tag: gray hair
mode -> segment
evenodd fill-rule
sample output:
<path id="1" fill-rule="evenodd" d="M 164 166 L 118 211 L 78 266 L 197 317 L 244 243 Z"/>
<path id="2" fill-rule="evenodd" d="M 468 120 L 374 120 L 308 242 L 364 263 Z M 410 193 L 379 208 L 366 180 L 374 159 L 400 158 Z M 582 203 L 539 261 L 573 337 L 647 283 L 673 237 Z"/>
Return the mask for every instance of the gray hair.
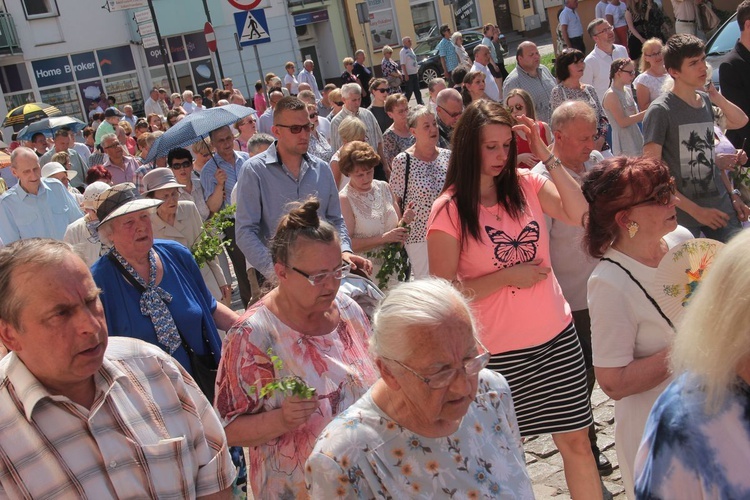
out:
<path id="1" fill-rule="evenodd" d="M 362 90 L 360 85 L 356 83 L 347 83 L 342 86 L 341 89 L 342 98 L 346 99 L 355 94 L 361 95 Z"/>
<path id="2" fill-rule="evenodd" d="M 452 33 L 450 38 L 452 43 L 456 44 L 457 39 L 459 39 L 463 40 L 463 36 L 461 32 L 460 31 L 456 31 Z"/>
<path id="3" fill-rule="evenodd" d="M 411 333 L 417 330 L 438 329 L 448 321 L 464 316 L 469 323 L 473 336 L 477 335 L 476 323 L 470 311 L 468 300 L 449 282 L 443 279 L 431 277 L 410 282 L 401 283 L 389 291 L 385 298 L 375 311 L 372 324 L 373 332 L 369 340 L 370 353 L 375 358 L 384 358 L 402 361 L 414 355 L 414 348 L 410 345 Z"/>
<path id="4" fill-rule="evenodd" d="M 4 294 L 3 299 L 0 303 L 0 319 L 20 331 L 20 316 L 26 297 L 21 297 L 18 292 L 19 287 L 13 285 L 13 277 L 21 271 L 37 274 L 42 267 L 57 266 L 68 256 L 75 253 L 73 249 L 69 244 L 59 240 L 35 238 L 30 238 L 16 241 L 0 249 L 0 288 Z"/>
<path id="5" fill-rule="evenodd" d="M 263 133 L 255 133 L 247 142 L 247 151 L 254 151 L 257 147 L 262 146 L 269 146 L 274 143 L 275 140 L 273 136 Z"/>
<path id="6" fill-rule="evenodd" d="M 361 49 L 358 49 L 354 54 L 355 59 L 358 55 L 365 55 L 365 51 Z"/>
<path id="7" fill-rule="evenodd" d="M 591 124 L 597 124 L 597 117 L 594 111 L 589 104 L 583 101 L 566 101 L 555 109 L 552 115 L 550 124 L 553 131 L 559 131 L 572 122 L 579 119 L 588 121 Z"/>
<path id="8" fill-rule="evenodd" d="M 27 156 L 32 159 L 32 157 L 38 161 L 38 157 L 33 149 L 23 146 L 19 146 L 11 153 L 10 158 L 11 165 L 15 168 L 17 168 L 17 162 L 20 156 Z"/>
<path id="9" fill-rule="evenodd" d="M 436 100 L 436 104 L 439 106 L 444 106 L 449 101 L 454 101 L 459 102 L 463 107 L 463 100 L 461 94 L 456 90 L 451 88 L 447 88 L 440 91 L 437 95 Z"/>
<path id="10" fill-rule="evenodd" d="M 193 96 L 193 92 L 189 90 L 185 90 L 184 92 L 183 90 L 182 96 L 183 100 L 187 100 L 187 98 L 192 98 Z"/>
<path id="11" fill-rule="evenodd" d="M 106 141 L 115 141 L 119 139 L 115 133 L 109 133 L 107 134 L 106 134 L 101 137 L 100 144 L 102 144 Z"/>
<path id="12" fill-rule="evenodd" d="M 486 50 L 489 54 L 489 48 L 486 46 L 482 44 L 478 44 L 480 45 L 475 46 L 473 50 L 473 53 L 475 57 L 481 52 L 484 50 Z"/>
<path id="13" fill-rule="evenodd" d="M 444 78 L 432 78 L 428 83 L 428 91 L 431 92 L 434 90 L 436 86 L 441 84 L 447 88 L 447 84 Z"/>
<path id="14" fill-rule="evenodd" d="M 418 105 L 411 109 L 410 108 L 407 118 L 407 126 L 410 128 L 415 128 L 419 119 L 426 116 L 430 117 L 433 121 L 435 118 L 435 114 L 426 106 L 422 105 Z"/>

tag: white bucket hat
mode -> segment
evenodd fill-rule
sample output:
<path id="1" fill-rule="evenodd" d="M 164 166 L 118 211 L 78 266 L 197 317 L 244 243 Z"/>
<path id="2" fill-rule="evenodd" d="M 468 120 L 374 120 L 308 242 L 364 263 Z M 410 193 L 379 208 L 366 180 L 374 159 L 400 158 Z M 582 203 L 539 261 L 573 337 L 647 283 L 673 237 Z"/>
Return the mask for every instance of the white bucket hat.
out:
<path id="1" fill-rule="evenodd" d="M 172 188 L 184 188 L 184 185 L 177 182 L 173 172 L 170 168 L 155 168 L 146 174 L 143 178 L 144 196 L 158 190 Z"/>
<path id="2" fill-rule="evenodd" d="M 71 180 L 77 176 L 77 172 L 72 170 L 67 170 L 63 165 L 58 162 L 49 162 L 42 167 L 41 172 L 42 177 L 46 178 L 50 178 L 51 176 L 61 172 L 66 172 L 68 180 Z"/>

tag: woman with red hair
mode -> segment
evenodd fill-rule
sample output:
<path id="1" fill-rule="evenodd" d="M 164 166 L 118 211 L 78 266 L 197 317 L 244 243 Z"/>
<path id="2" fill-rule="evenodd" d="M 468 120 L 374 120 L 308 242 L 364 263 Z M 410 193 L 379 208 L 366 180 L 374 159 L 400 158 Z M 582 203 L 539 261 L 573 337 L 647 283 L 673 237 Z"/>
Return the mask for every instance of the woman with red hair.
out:
<path id="1" fill-rule="evenodd" d="M 588 302 L 591 321 L 593 360 L 597 380 L 603 391 L 615 400 L 615 444 L 622 477 L 628 498 L 633 498 L 633 471 L 636 454 L 649 412 L 655 400 L 669 382 L 667 356 L 675 328 L 648 292 L 655 280 L 656 268 L 669 249 L 693 236 L 690 232 L 676 223 L 676 186 L 666 164 L 654 158 L 621 156 L 604 161 L 587 176 L 582 188 L 589 205 L 584 241 L 590 256 L 601 259 L 588 281 Z"/>

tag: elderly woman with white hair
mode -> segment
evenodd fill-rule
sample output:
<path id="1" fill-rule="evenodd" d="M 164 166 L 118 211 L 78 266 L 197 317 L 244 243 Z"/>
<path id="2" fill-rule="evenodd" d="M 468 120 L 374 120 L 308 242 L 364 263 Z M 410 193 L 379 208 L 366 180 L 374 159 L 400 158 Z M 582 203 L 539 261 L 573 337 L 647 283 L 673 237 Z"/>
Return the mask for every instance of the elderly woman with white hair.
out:
<path id="1" fill-rule="evenodd" d="M 400 284 L 390 292 L 375 313 L 369 350 L 380 372 L 380 377 L 365 395 L 329 424 L 321 434 L 306 464 L 305 475 L 309 494 L 314 498 L 431 498 L 436 497 L 529 499 L 534 497 L 526 466 L 509 386 L 501 375 L 485 369 L 491 355 L 477 339 L 477 329 L 467 301 L 448 281 L 432 278 Z"/>
<path id="2" fill-rule="evenodd" d="M 83 194 L 83 198 L 82 207 L 84 212 L 84 216 L 68 225 L 63 240 L 72 245 L 79 256 L 83 259 L 87 266 L 91 267 L 100 257 L 109 250 L 109 245 L 103 243 L 99 237 L 97 227 L 99 223 L 96 211 L 97 206 L 96 201 L 97 196 L 111 187 L 106 182 L 96 181 L 87 186 Z"/>
<path id="3" fill-rule="evenodd" d="M 748 293 L 750 286 L 750 233 L 744 231 L 734 238 L 720 252 L 687 308 L 672 347 L 670 363 L 675 379 L 656 400 L 646 425 L 636 464 L 636 497 L 643 498 L 750 498 L 750 475 L 746 472 L 750 458 L 750 313 Z"/>
<path id="4" fill-rule="evenodd" d="M 455 31 L 450 38 L 456 52 L 459 62 L 459 66 L 470 67 L 472 64 L 470 57 L 463 45 L 463 34 L 459 31 Z"/>

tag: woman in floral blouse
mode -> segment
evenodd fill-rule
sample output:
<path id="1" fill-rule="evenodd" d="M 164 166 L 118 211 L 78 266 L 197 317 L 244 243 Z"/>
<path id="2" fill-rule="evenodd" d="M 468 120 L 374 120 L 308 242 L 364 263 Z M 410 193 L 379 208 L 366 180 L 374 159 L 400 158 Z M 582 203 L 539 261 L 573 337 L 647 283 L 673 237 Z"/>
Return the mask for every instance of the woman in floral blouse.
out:
<path id="1" fill-rule="evenodd" d="M 402 77 L 399 64 L 392 60 L 393 50 L 390 46 L 387 45 L 383 47 L 383 59 L 381 63 L 381 68 L 383 76 L 388 82 L 389 86 L 389 94 L 392 94 L 401 92 L 400 88 Z M 398 86 L 394 84 L 398 82 Z"/>
<path id="2" fill-rule="evenodd" d="M 249 448 L 250 485 L 256 498 L 303 498 L 305 494 L 303 466 L 317 437 L 331 420 L 362 396 L 377 378 L 375 367 L 367 355 L 369 324 L 365 314 L 355 302 L 338 292 L 340 280 L 348 274 L 349 264 L 343 263 L 336 229 L 318 218 L 319 201 L 310 199 L 281 219 L 271 249 L 278 286 L 249 309 L 226 336 L 217 381 L 215 406 L 225 426 L 228 442 Z M 286 377 L 297 377 L 316 391 L 310 399 L 277 391 L 261 396 L 263 386 Z M 273 361 L 275 355 L 282 364 Z"/>
<path id="3" fill-rule="evenodd" d="M 305 465 L 305 477 L 311 498 L 478 498 L 531 499 L 534 495 L 526 467 L 509 386 L 501 375 L 484 369 L 489 360 L 489 352 L 478 342 L 476 328 L 467 301 L 447 280 L 426 278 L 396 286 L 385 299 L 376 313 L 369 347 L 382 376 L 365 395 L 329 424 L 322 433 Z"/>

